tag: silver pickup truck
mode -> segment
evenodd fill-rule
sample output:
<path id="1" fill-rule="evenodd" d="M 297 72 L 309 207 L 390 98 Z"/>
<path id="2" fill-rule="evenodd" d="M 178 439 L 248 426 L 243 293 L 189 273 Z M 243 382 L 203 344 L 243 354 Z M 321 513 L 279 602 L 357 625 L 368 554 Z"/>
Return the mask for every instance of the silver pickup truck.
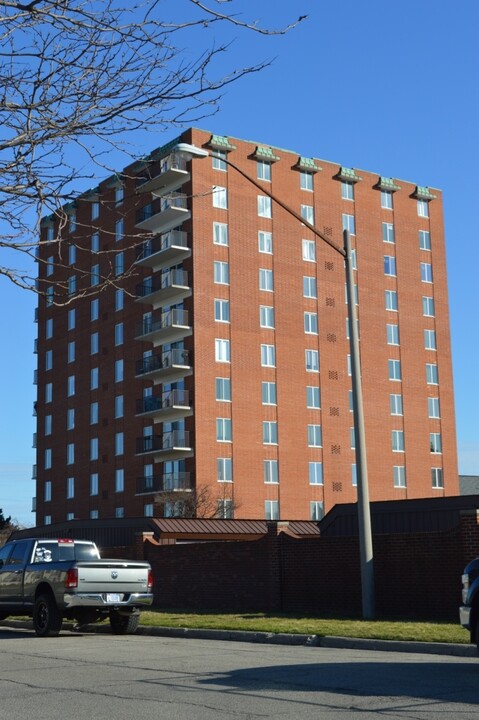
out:
<path id="1" fill-rule="evenodd" d="M 16 539 L 0 548 L 0 620 L 10 616 L 32 616 L 35 631 L 38 636 L 58 635 L 64 618 L 75 620 L 79 627 L 109 617 L 112 632 L 116 634 L 133 634 L 138 626 L 140 609 L 151 604 L 153 600 L 151 567 L 148 562 L 111 559 L 102 559 L 94 542 L 68 539 Z"/>

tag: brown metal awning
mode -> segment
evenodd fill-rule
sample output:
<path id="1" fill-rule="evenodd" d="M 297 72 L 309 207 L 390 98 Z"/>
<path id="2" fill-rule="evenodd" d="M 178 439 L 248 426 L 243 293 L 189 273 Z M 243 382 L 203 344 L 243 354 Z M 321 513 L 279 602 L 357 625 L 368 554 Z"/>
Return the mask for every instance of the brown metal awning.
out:
<path id="1" fill-rule="evenodd" d="M 240 520 L 218 519 L 158 518 L 153 518 L 148 522 L 151 529 L 160 539 L 169 539 L 197 541 L 204 540 L 214 541 L 219 540 L 257 540 L 267 535 L 268 529 L 266 521 L 258 520 Z"/>

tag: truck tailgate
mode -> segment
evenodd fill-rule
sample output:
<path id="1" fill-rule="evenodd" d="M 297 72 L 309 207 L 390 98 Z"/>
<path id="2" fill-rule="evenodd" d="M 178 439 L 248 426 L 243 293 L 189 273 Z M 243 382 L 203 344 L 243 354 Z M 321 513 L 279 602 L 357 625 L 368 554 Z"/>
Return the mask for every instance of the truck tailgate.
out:
<path id="1" fill-rule="evenodd" d="M 75 592 L 86 593 L 135 593 L 147 591 L 149 564 L 108 560 L 103 560 L 92 563 L 82 562 L 77 563 L 78 573 L 78 587 Z"/>

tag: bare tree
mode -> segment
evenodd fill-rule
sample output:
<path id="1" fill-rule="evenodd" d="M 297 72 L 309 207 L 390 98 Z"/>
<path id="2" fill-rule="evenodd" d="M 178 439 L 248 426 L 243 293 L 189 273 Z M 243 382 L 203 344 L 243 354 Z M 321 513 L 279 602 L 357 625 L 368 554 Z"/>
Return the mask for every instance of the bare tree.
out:
<path id="1" fill-rule="evenodd" d="M 176 517 L 193 518 L 221 518 L 234 516 L 234 510 L 238 508 L 231 487 L 224 485 L 220 494 L 215 493 L 211 486 L 203 485 L 188 491 L 177 491 L 159 494 L 155 498 L 156 512 L 162 517 L 165 513 L 165 508 L 169 505 L 169 513 Z"/>
<path id="2" fill-rule="evenodd" d="M 224 72 L 228 41 L 214 45 L 211 33 L 206 32 L 204 49 L 193 57 L 188 48 L 190 38 L 198 38 L 203 32 L 226 26 L 238 31 L 272 35 L 285 33 L 303 19 L 302 17 L 282 29 L 265 28 L 233 11 L 235 0 L 175 0 L 172 4 L 160 0 L 32 0 L 24 3 L 15 0 L 0 1 L 0 250 L 14 250 L 19 266 L 23 263 L 28 267 L 36 252 L 40 217 L 55 213 L 58 243 L 66 222 L 65 207 L 82 181 L 91 180 L 93 185 L 100 169 L 110 172 L 109 155 L 120 148 L 128 153 L 128 140 L 138 128 L 158 131 L 189 124 L 215 112 L 224 87 L 251 73 L 256 73 L 267 65 L 267 61 Z M 23 288 L 36 290 L 32 269 L 16 269 L 10 253 L 7 262 L 0 262 L 0 274 Z"/>

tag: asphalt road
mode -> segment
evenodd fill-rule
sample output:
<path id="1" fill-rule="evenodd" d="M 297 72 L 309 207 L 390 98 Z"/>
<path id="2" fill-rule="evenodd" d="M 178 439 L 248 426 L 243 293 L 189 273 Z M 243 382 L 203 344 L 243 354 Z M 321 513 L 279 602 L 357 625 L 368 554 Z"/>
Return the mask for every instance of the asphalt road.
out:
<path id="1" fill-rule="evenodd" d="M 62 633 L 58 638 L 39 639 L 27 629 L 0 628 L 0 704 L 2 720 L 65 720 L 131 720 L 145 717 L 166 720 L 190 720 L 294 718 L 322 720 L 374 720 L 383 715 L 387 718 L 429 720 L 455 717 L 464 720 L 476 720 L 479 701 L 479 658 L 352 649 L 276 645 L 197 639 Z"/>

